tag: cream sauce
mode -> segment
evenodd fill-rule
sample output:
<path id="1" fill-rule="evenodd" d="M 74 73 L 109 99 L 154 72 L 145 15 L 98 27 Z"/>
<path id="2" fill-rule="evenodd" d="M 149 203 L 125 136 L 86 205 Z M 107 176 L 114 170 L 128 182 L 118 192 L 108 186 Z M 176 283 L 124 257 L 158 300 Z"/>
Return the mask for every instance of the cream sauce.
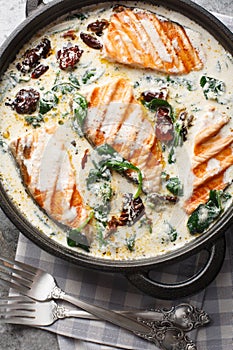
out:
<path id="1" fill-rule="evenodd" d="M 160 7 L 137 3 L 137 7 L 148 9 L 161 16 L 182 24 L 186 28 L 192 44 L 198 48 L 205 67 L 199 71 L 194 71 L 186 75 L 168 77 L 164 74 L 154 71 L 130 67 L 126 65 L 110 62 L 102 57 L 101 52 L 92 49 L 85 45 L 79 37 L 80 32 L 86 32 L 87 25 L 99 19 L 109 19 L 112 12 L 111 6 L 107 6 L 103 9 L 96 7 L 83 9 L 86 18 L 82 20 L 76 18 L 68 20 L 64 18 L 59 20 L 39 32 L 21 50 L 4 75 L 0 84 L 1 97 L 0 114 L 0 139 L 1 143 L 0 162 L 0 177 L 6 191 L 21 213 L 40 231 L 66 247 L 66 232 L 42 211 L 32 199 L 22 183 L 21 176 L 13 158 L 8 151 L 9 143 L 34 128 L 25 122 L 24 115 L 19 115 L 4 103 L 13 100 L 19 89 L 32 87 L 40 92 L 42 96 L 44 91 L 51 91 L 54 85 L 64 82 L 69 82 L 69 73 L 59 69 L 56 58 L 56 52 L 70 41 L 74 45 L 78 45 L 84 52 L 72 75 L 78 79 L 80 86 L 78 93 L 85 95 L 92 86 L 104 84 L 108 80 L 121 76 L 129 79 L 133 84 L 135 97 L 139 98 L 142 92 L 147 90 L 154 91 L 163 88 L 168 88 L 168 100 L 176 114 L 185 109 L 189 115 L 194 115 L 193 125 L 189 130 L 187 141 L 182 146 L 175 149 L 177 162 L 171 164 L 167 163 L 168 151 L 164 151 L 165 166 L 164 171 L 171 176 L 178 176 L 183 186 L 183 194 L 176 205 L 164 202 L 154 205 L 146 196 L 142 195 L 146 209 L 146 214 L 132 226 L 120 227 L 116 233 L 104 239 L 102 235 L 97 233 L 90 250 L 91 255 L 108 259 L 138 259 L 160 255 L 182 246 L 195 238 L 188 231 L 186 225 L 188 216 L 183 209 L 183 204 L 192 192 L 192 187 L 194 176 L 191 171 L 193 146 L 194 137 L 198 132 L 218 119 L 222 114 L 231 117 L 233 113 L 233 59 L 211 35 L 193 21 L 173 11 Z M 85 180 L 87 174 L 79 169 L 84 153 L 88 149 L 91 154 L 94 152 L 85 138 L 80 138 L 70 125 L 70 102 L 73 97 L 72 93 L 63 95 L 57 91 L 59 102 L 57 106 L 44 115 L 45 122 L 40 127 L 66 124 L 60 127 L 61 133 L 57 134 L 58 139 L 51 140 L 58 143 L 58 154 L 49 154 L 49 145 L 47 145 L 47 158 L 40 183 L 40 189 L 49 189 L 53 183 L 54 175 L 49 167 L 51 157 L 57 157 L 58 162 L 62 161 L 66 165 L 66 157 L 61 155 L 63 142 L 76 140 L 76 148 L 68 147 L 75 161 L 77 182 L 80 186 L 81 193 L 87 204 L 95 202 L 96 197 L 86 189 Z M 42 60 L 51 67 L 41 78 L 28 80 L 26 76 L 21 76 L 15 66 L 17 62 L 21 61 L 23 53 L 30 47 L 35 47 L 42 37 L 47 37 L 51 41 L 52 53 L 48 58 Z M 122 176 L 114 172 L 111 185 L 117 195 L 113 196 L 112 205 L 110 214 L 120 212 L 121 200 L 121 194 L 126 191 L 134 193 L 137 186 Z M 200 76 L 210 76 L 225 82 L 226 91 L 217 99 L 211 99 L 207 100 L 200 85 Z M 220 166 L 218 160 L 210 159 L 207 165 L 207 170 L 214 171 Z M 222 135 L 232 134 L 233 123 L 231 119 L 228 124 L 220 130 Z M 74 30 L 77 38 L 73 40 L 62 37 L 63 33 L 70 29 Z M 229 167 L 224 175 L 225 181 L 230 182 L 233 177 L 233 167 Z M 161 50 L 161 57 L 169 62 L 171 58 L 167 52 Z M 128 248 L 126 242 L 136 239 L 132 250 Z M 29 166 L 37 167 L 36 154 Z M 73 208 L 64 215 L 71 218 L 74 214 Z M 148 25 L 148 31 L 157 37 L 157 33 Z M 147 112 L 153 124 L 155 113 Z M 171 239 L 171 234 L 176 231 L 177 239 Z M 88 80 L 83 79 L 88 72 L 92 73 Z M 162 194 L 168 194 L 164 184 Z M 68 126 L 69 133 L 61 131 Z M 61 180 L 60 188 L 66 185 Z M 129 6 L 135 6 L 133 2 L 128 2 Z M 203 211 L 202 220 L 207 213 Z M 68 140 L 63 139 L 64 135 L 68 136 Z M 231 200 L 226 204 L 231 206 Z M 64 182 L 68 179 L 64 176 Z M 229 191 L 233 194 L 231 187 Z M 76 250 L 80 248 L 69 248 Z M 38 115 L 38 111 L 33 114 Z"/>

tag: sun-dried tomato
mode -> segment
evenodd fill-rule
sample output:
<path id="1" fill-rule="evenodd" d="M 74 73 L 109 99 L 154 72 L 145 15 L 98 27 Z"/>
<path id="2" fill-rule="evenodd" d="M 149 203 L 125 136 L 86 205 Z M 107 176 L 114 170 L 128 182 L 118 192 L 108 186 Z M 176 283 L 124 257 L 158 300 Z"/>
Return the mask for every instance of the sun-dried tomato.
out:
<path id="1" fill-rule="evenodd" d="M 22 62 L 16 64 L 16 68 L 23 73 L 25 73 L 29 72 L 39 64 L 39 60 L 42 58 L 46 58 L 51 48 L 51 44 L 49 39 L 45 38 L 44 37 L 41 41 L 35 48 L 29 49 L 24 53 L 24 58 Z"/>
<path id="2" fill-rule="evenodd" d="M 124 202 L 122 211 L 119 217 L 113 216 L 109 222 L 108 221 L 108 226 L 109 232 L 113 232 L 116 231 L 117 227 L 120 226 L 131 226 L 144 214 L 145 210 L 145 208 L 141 198 L 140 197 L 134 198 L 132 194 L 128 193 L 124 195 L 125 200 Z"/>
<path id="3" fill-rule="evenodd" d="M 31 75 L 32 78 L 35 79 L 39 78 L 40 76 L 46 72 L 49 68 L 49 66 L 46 66 L 42 64 L 41 64 L 37 66 L 33 71 Z"/>
<path id="4" fill-rule="evenodd" d="M 40 96 L 39 92 L 33 89 L 22 89 L 16 94 L 15 99 L 11 105 L 13 109 L 15 109 L 17 113 L 22 114 L 30 114 L 34 112 L 35 112 Z"/>
<path id="5" fill-rule="evenodd" d="M 78 63 L 82 55 L 83 51 L 84 50 L 80 49 L 77 45 L 73 46 L 72 46 L 64 48 L 63 49 L 58 51 L 57 54 L 57 58 L 59 63 L 59 67 L 64 70 L 69 68 L 73 68 L 74 67 L 76 63 Z"/>
<path id="6" fill-rule="evenodd" d="M 94 32 L 95 33 L 97 34 L 95 35 L 101 36 L 103 34 L 103 30 L 107 28 L 109 24 L 109 21 L 105 19 L 100 19 L 102 20 L 96 20 L 96 21 L 89 24 L 88 23 L 87 30 Z"/>
<path id="7" fill-rule="evenodd" d="M 161 99 L 166 100 L 167 96 L 167 92 L 168 93 L 166 88 L 163 88 L 159 90 L 154 92 L 152 91 L 146 91 L 142 92 L 141 97 L 144 101 L 149 102 L 156 98 L 157 99 Z"/>
<path id="8" fill-rule="evenodd" d="M 62 37 L 65 38 L 71 38 L 71 40 L 74 40 L 76 37 L 75 30 L 71 30 L 73 29 L 69 30 L 62 34 Z"/>
<path id="9" fill-rule="evenodd" d="M 46 58 L 49 53 L 51 49 L 51 43 L 49 39 L 45 38 L 43 38 L 41 42 L 36 46 L 36 50 L 38 50 L 38 52 L 40 56 L 40 57 L 45 58 Z"/>
<path id="10" fill-rule="evenodd" d="M 103 46 L 101 42 L 96 38 L 93 35 L 84 33 L 82 33 L 84 32 L 80 33 L 80 37 L 86 45 L 90 47 L 91 48 L 98 50 L 100 50 Z"/>
<path id="11" fill-rule="evenodd" d="M 139 197 L 135 198 L 134 199 L 132 193 L 128 193 L 124 195 L 125 199 L 125 200 L 122 212 L 120 216 L 119 221 L 124 225 L 132 226 L 143 214 L 145 210 L 145 208 L 141 198 Z"/>
<path id="12" fill-rule="evenodd" d="M 156 118 L 157 118 L 156 123 L 155 130 L 156 136 L 160 141 L 164 142 L 168 142 L 172 140 L 174 136 L 174 128 L 173 123 L 170 116 L 170 109 L 167 107 L 160 107 L 157 109 Z"/>

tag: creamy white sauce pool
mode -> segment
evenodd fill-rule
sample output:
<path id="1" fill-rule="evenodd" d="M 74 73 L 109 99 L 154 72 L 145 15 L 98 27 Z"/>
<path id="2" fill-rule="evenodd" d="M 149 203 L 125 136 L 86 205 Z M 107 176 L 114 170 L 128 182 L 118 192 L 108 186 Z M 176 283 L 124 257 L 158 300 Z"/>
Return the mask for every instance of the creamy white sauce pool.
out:
<path id="1" fill-rule="evenodd" d="M 202 70 L 192 72 L 186 75 L 170 75 L 168 80 L 167 75 L 150 70 L 130 67 L 108 61 L 101 57 L 101 53 L 86 46 L 78 36 L 81 31 L 86 32 L 87 25 L 99 19 L 109 19 L 112 12 L 112 7 L 83 9 L 83 13 L 87 14 L 87 18 L 83 20 L 77 19 L 58 21 L 41 31 L 26 44 L 19 53 L 15 62 L 21 61 L 23 53 L 29 48 L 34 47 L 43 36 L 50 39 L 53 54 L 41 61 L 50 66 L 49 70 L 38 79 L 31 79 L 27 81 L 16 82 L 20 75 L 14 63 L 10 65 L 0 84 L 1 97 L 0 130 L 1 151 L 0 156 L 0 177 L 5 189 L 22 214 L 40 231 L 66 247 L 66 232 L 45 214 L 31 198 L 22 183 L 21 177 L 13 159 L 8 151 L 8 143 L 34 128 L 30 125 L 25 124 L 24 115 L 17 114 L 4 102 L 12 101 L 19 90 L 25 88 L 34 88 L 42 93 L 51 90 L 56 83 L 67 82 L 67 72 L 59 69 L 55 56 L 57 51 L 69 42 L 85 50 L 73 73 L 80 83 L 79 93 L 83 94 L 96 84 L 103 84 L 108 80 L 121 76 L 130 79 L 134 88 L 135 97 L 139 98 L 142 92 L 147 90 L 154 91 L 164 87 L 168 87 L 168 101 L 176 112 L 185 109 L 189 115 L 194 115 L 193 126 L 189 129 L 188 138 L 182 147 L 176 147 L 176 163 L 170 164 L 166 161 L 164 170 L 171 176 L 179 176 L 184 188 L 184 193 L 176 205 L 163 202 L 153 207 L 145 200 L 147 219 L 143 218 L 130 227 L 120 227 L 118 231 L 106 239 L 97 234 L 90 251 L 91 255 L 108 259 L 135 259 L 160 255 L 182 246 L 195 238 L 188 231 L 186 225 L 188 217 L 182 207 L 184 202 L 192 192 L 191 155 L 194 135 L 205 126 L 210 125 L 222 112 L 231 117 L 233 113 L 233 59 L 211 35 L 194 22 L 180 14 L 166 9 L 137 3 L 136 7 L 149 9 L 157 14 L 182 24 L 185 28 L 194 46 L 200 49 L 200 56 L 203 60 L 204 66 Z M 60 98 L 58 106 L 44 115 L 46 123 L 41 123 L 41 128 L 56 124 L 60 125 L 61 129 L 68 127 L 69 142 L 75 139 L 77 143 L 75 157 L 79 165 L 86 149 L 91 149 L 89 144 L 84 138 L 80 138 L 74 130 L 69 126 L 70 115 L 69 98 L 67 94 Z M 224 82 L 227 90 L 218 100 L 206 99 L 200 84 L 200 78 L 204 75 L 213 77 Z M 137 186 L 119 174 L 114 174 L 112 185 L 118 192 L 134 192 Z M 79 190 L 87 202 L 95 200 L 85 188 L 85 175 L 82 171 L 77 174 L 77 182 L 80 186 Z M 48 168 L 45 167 L 41 189 L 47 188 L 53 179 Z M 60 35 L 70 29 L 75 29 L 77 37 L 75 40 L 64 38 Z M 208 163 L 208 170 L 218 169 L 219 164 L 216 159 L 211 159 Z M 233 170 L 231 166 L 225 173 L 225 181 L 230 182 L 233 177 Z M 222 135 L 228 135 L 233 126 L 232 120 L 221 131 Z M 136 240 L 132 251 L 128 249 L 126 241 L 132 238 Z M 93 71 L 93 76 L 85 82 L 82 80 L 87 71 Z M 171 240 L 169 233 L 172 227 L 177 233 L 176 240 Z M 118 212 L 119 206 L 118 199 L 115 195 L 115 204 L 111 210 Z M 169 60 L 166 52 L 160 52 L 164 59 Z M 153 123 L 154 113 L 148 112 L 149 117 Z M 72 210 L 65 214 L 72 217 Z M 166 150 L 163 157 L 167 160 Z M 34 163 L 36 168 L 37 159 L 35 158 Z M 129 2 L 130 7 L 136 4 Z M 71 153 L 75 151 L 71 146 Z M 233 193 L 231 187 L 228 192 Z M 69 248 L 78 250 L 83 251 L 78 248 Z M 44 181 L 47 177 L 48 182 Z M 64 167 L 66 162 L 64 158 Z"/>

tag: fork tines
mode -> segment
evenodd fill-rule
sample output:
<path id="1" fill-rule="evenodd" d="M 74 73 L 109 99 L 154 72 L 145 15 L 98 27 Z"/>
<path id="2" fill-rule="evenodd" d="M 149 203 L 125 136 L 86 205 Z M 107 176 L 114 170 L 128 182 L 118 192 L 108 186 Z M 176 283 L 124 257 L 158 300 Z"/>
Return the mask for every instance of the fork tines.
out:
<path id="1" fill-rule="evenodd" d="M 35 319 L 34 313 L 35 309 L 35 302 L 29 298 L 24 296 L 10 296 L 6 297 L 1 297 L 0 300 L 0 323 L 9 323 L 24 324 L 28 324 L 31 320 Z"/>
<path id="2" fill-rule="evenodd" d="M 19 262 L 15 262 L 5 258 L 1 257 L 0 258 L 0 284 L 7 287 L 17 289 L 19 292 L 24 293 L 29 289 L 36 269 L 32 267 L 30 272 L 28 265 Z"/>

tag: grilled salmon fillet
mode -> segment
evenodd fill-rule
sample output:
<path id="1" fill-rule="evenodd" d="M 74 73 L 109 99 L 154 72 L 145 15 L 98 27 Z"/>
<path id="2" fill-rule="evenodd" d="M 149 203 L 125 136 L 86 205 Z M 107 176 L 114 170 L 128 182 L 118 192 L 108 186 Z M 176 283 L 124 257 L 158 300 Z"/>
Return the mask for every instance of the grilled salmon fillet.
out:
<path id="1" fill-rule="evenodd" d="M 89 105 L 88 112 L 84 127 L 84 132 L 87 138 L 93 145 L 98 146 L 106 143 L 111 146 L 123 157 L 139 168 L 142 172 L 144 177 L 143 182 L 144 190 L 148 192 L 155 192 L 159 190 L 160 182 L 160 177 L 162 169 L 162 154 L 160 144 L 155 135 L 155 131 L 147 117 L 144 107 L 135 99 L 132 87 L 129 81 L 123 78 L 119 78 L 103 85 L 94 87 L 86 96 Z"/>
<path id="2" fill-rule="evenodd" d="M 184 28 L 178 24 L 160 17 L 148 11 L 137 9 L 133 9 L 125 8 L 123 11 L 113 14 L 108 27 L 103 38 L 103 53 L 104 57 L 110 60 L 137 67 L 153 69 L 162 72 L 170 74 L 186 74 L 193 70 L 199 70 L 203 68 L 203 63 L 200 57 L 200 53 L 192 44 Z"/>
<path id="3" fill-rule="evenodd" d="M 225 172 L 229 167 L 233 165 L 233 133 L 231 130 L 229 134 L 223 136 L 221 133 L 222 128 L 229 122 L 230 118 L 225 115 L 222 115 L 217 117 L 217 122 L 205 128 L 197 134 L 194 140 L 194 152 L 192 162 L 192 171 L 194 175 L 193 188 L 193 192 L 190 198 L 185 203 L 185 209 L 188 214 L 190 214 L 196 209 L 199 204 L 204 203 L 208 200 L 210 190 L 222 190 L 228 185 L 224 177 Z"/>
<path id="4" fill-rule="evenodd" d="M 33 132 L 21 136 L 10 144 L 10 148 L 15 159 L 20 168 L 24 183 L 26 187 L 39 206 L 44 209 L 47 214 L 56 221 L 72 228 L 77 228 L 88 217 L 88 209 L 85 207 L 76 182 L 76 172 L 68 146 L 65 140 L 67 133 L 69 133 L 68 129 L 60 126 L 59 128 L 55 127 L 35 129 Z"/>

